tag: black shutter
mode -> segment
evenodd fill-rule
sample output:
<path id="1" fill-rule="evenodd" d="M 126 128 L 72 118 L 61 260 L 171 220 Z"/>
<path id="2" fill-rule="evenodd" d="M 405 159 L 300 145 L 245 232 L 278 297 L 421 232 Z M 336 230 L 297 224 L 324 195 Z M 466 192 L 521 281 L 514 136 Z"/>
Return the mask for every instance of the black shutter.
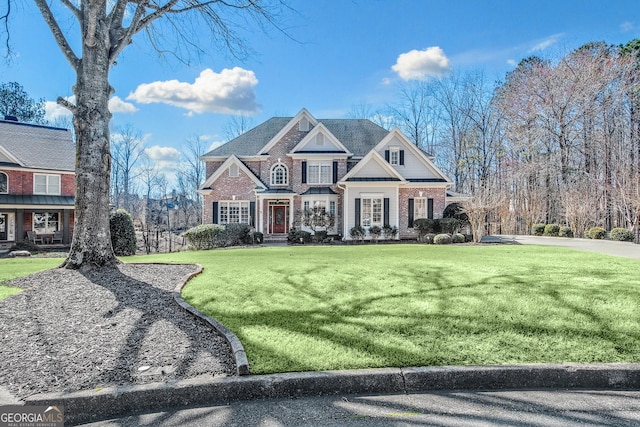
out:
<path id="1" fill-rule="evenodd" d="M 356 198 L 355 201 L 355 226 L 360 226 L 361 220 L 360 215 L 361 204 L 361 200 L 360 198 Z"/>
<path id="2" fill-rule="evenodd" d="M 307 181 L 307 163 L 306 161 L 302 161 L 302 176 L 301 180 L 304 185 Z"/>
<path id="3" fill-rule="evenodd" d="M 399 155 L 399 163 L 400 165 L 404 165 L 404 150 L 400 150 Z"/>
<path id="4" fill-rule="evenodd" d="M 428 198 L 427 201 L 427 218 L 429 219 L 433 219 L 434 217 L 434 211 L 433 213 L 434 205 L 434 201 L 432 198 Z"/>
<path id="5" fill-rule="evenodd" d="M 385 150 L 385 159 L 388 163 L 390 160 L 390 152 L 389 150 Z"/>
<path id="6" fill-rule="evenodd" d="M 333 163 L 333 183 L 337 183 L 338 179 L 338 163 L 339 162 L 335 161 Z"/>
<path id="7" fill-rule="evenodd" d="M 218 202 L 213 202 L 213 224 L 218 224 Z"/>
<path id="8" fill-rule="evenodd" d="M 386 225 L 390 225 L 389 220 L 389 211 L 390 199 L 388 198 L 384 198 L 383 201 L 383 219 L 384 217 L 383 225 L 388 226 Z"/>
<path id="9" fill-rule="evenodd" d="M 414 217 L 414 200 L 415 199 L 412 198 L 408 199 L 408 226 L 409 228 L 413 227 Z"/>
<path id="10" fill-rule="evenodd" d="M 253 226 L 254 226 L 255 222 L 255 202 L 250 202 L 249 209 L 250 219 L 249 217 L 250 224 L 248 225 Z"/>

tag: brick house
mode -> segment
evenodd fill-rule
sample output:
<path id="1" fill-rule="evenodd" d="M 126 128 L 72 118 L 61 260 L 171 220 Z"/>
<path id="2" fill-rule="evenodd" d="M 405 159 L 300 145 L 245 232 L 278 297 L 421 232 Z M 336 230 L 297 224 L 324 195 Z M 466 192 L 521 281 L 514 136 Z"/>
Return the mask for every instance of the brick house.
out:
<path id="1" fill-rule="evenodd" d="M 29 234 L 37 243 L 69 243 L 73 229 L 75 189 L 75 148 L 71 132 L 66 129 L 22 123 L 8 117 L 4 120 L 0 120 L 0 247 L 8 247 L 17 242 L 27 239 Z"/>
<path id="2" fill-rule="evenodd" d="M 299 220 L 301 213 L 310 210 L 328 212 L 335 218 L 333 226 L 327 228 L 328 233 L 349 240 L 351 227 L 361 226 L 366 230 L 373 226 L 396 226 L 399 232 L 396 238 L 414 238 L 413 220 L 419 218 L 441 218 L 447 203 L 447 190 L 452 183 L 427 154 L 419 149 L 398 129 L 388 131 L 368 120 L 358 119 L 315 119 L 305 108 L 294 117 L 275 117 L 200 157 L 206 164 L 206 179 L 199 191 L 203 196 L 203 222 L 223 224 L 237 222 L 250 224 L 265 235 L 265 240 L 282 238 L 296 225 L 309 231 Z"/>

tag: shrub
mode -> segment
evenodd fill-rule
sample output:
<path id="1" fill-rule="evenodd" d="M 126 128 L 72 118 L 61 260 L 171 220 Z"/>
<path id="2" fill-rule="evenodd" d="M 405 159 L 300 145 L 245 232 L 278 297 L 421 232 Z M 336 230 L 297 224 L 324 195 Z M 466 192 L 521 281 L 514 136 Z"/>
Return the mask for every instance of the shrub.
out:
<path id="1" fill-rule="evenodd" d="M 432 244 L 434 243 L 434 239 L 436 235 L 437 234 L 431 233 L 429 233 L 425 235 L 423 239 L 423 242 L 428 244 Z"/>
<path id="2" fill-rule="evenodd" d="M 459 233 L 455 233 L 452 237 L 452 242 L 455 243 L 465 243 L 465 237 L 463 234 Z"/>
<path id="3" fill-rule="evenodd" d="M 444 234 L 439 234 L 435 236 L 433 240 L 434 244 L 450 244 L 452 243 L 452 239 L 451 235 L 442 233 Z"/>
<path id="4" fill-rule="evenodd" d="M 387 224 L 385 224 L 382 229 L 383 235 L 386 240 L 390 240 L 395 239 L 396 235 L 398 234 L 398 230 L 396 226 L 391 226 Z"/>
<path id="5" fill-rule="evenodd" d="M 120 256 L 125 256 L 134 255 L 136 251 L 136 235 L 131 216 L 125 209 L 118 209 L 110 215 L 110 224 L 111 242 L 115 255 Z"/>
<path id="6" fill-rule="evenodd" d="M 254 232 L 253 236 L 254 242 L 254 243 L 261 244 L 264 242 L 264 236 L 262 232 Z"/>
<path id="7" fill-rule="evenodd" d="M 606 231 L 604 228 L 600 227 L 593 227 L 588 230 L 587 235 L 592 239 L 604 239 L 606 236 Z"/>
<path id="8" fill-rule="evenodd" d="M 240 223 L 231 223 L 224 226 L 224 231 L 220 235 L 215 245 L 220 247 L 235 246 L 252 243 L 251 236 L 251 228 L 248 224 Z"/>
<path id="9" fill-rule="evenodd" d="M 533 224 L 531 228 L 532 234 L 536 236 L 542 236 L 544 232 L 545 228 L 545 224 Z"/>
<path id="10" fill-rule="evenodd" d="M 184 233 L 184 237 L 188 240 L 189 244 L 197 250 L 211 249 L 215 247 L 225 229 L 224 225 L 214 224 L 202 224 L 188 230 Z"/>
<path id="11" fill-rule="evenodd" d="M 464 234 L 465 239 L 465 243 L 473 242 L 474 241 L 473 234 Z"/>
<path id="12" fill-rule="evenodd" d="M 369 228 L 369 233 L 373 241 L 377 241 L 379 238 L 382 232 L 382 228 L 378 226 L 373 226 Z"/>
<path id="13" fill-rule="evenodd" d="M 418 241 L 422 241 L 425 235 L 429 233 L 434 233 L 436 228 L 435 221 L 431 219 L 424 218 L 414 219 L 413 226 L 414 230 L 418 231 Z"/>
<path id="14" fill-rule="evenodd" d="M 315 231 L 314 237 L 315 237 L 316 242 L 320 243 L 325 242 L 323 241 L 327 239 L 328 232 L 325 230 L 317 230 L 319 231 Z"/>
<path id="15" fill-rule="evenodd" d="M 559 235 L 560 227 L 558 224 L 547 224 L 544 228 L 544 235 L 547 236 L 557 236 Z"/>
<path id="16" fill-rule="evenodd" d="M 438 220 L 440 228 L 443 233 L 451 234 L 452 235 L 458 232 L 461 226 L 461 222 L 455 218 L 443 218 Z"/>
<path id="17" fill-rule="evenodd" d="M 350 229 L 350 235 L 353 240 L 361 240 L 364 238 L 365 232 L 364 228 L 361 226 L 355 226 Z"/>
<path id="18" fill-rule="evenodd" d="M 571 228 L 566 226 L 561 226 L 559 232 L 559 237 L 565 237 L 569 238 L 574 237 L 573 232 Z"/>
<path id="19" fill-rule="evenodd" d="M 622 241 L 626 241 L 630 242 L 634 240 L 634 233 L 629 230 L 625 228 L 613 228 L 610 232 L 610 238 L 611 240 Z"/>
<path id="20" fill-rule="evenodd" d="M 310 232 L 305 231 L 301 230 L 297 230 L 296 228 L 291 228 L 288 235 L 288 241 L 291 243 L 308 243 L 312 241 L 312 236 Z"/>

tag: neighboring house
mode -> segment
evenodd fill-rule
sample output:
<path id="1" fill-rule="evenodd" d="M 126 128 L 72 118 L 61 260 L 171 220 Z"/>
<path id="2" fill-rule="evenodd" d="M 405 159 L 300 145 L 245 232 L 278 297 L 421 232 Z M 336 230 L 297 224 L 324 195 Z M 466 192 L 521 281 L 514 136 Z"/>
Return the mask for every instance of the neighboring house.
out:
<path id="1" fill-rule="evenodd" d="M 37 239 L 38 243 L 46 243 L 52 240 L 54 236 L 63 238 L 61 243 L 69 243 L 73 229 L 74 215 L 75 180 L 75 148 L 70 130 L 18 122 L 8 118 L 0 121 L 0 247 L 10 246 L 14 243 L 27 239 L 28 234 Z M 62 236 L 58 236 L 55 232 L 62 232 Z"/>
<path id="2" fill-rule="evenodd" d="M 294 117 L 275 117 L 200 157 L 206 163 L 207 178 L 199 191 L 203 196 L 203 223 L 248 223 L 264 234 L 266 239 L 281 237 L 299 223 L 300 213 L 308 209 L 331 213 L 335 218 L 335 224 L 327 230 L 329 234 L 349 240 L 351 227 L 361 226 L 367 230 L 373 226 L 396 226 L 399 231 L 397 238 L 414 238 L 417 234 L 413 227 L 413 221 L 418 218 L 440 218 L 447 204 L 447 190 L 453 183 L 435 165 L 429 155 L 419 149 L 398 129 L 388 131 L 368 120 L 358 119 L 316 119 L 304 108 Z"/>

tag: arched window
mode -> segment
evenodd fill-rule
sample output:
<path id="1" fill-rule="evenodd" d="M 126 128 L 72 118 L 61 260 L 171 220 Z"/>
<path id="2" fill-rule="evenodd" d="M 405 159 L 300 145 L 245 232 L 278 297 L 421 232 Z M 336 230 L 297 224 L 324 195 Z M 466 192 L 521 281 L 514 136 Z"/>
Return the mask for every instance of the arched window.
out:
<path id="1" fill-rule="evenodd" d="M 8 177 L 6 173 L 0 172 L 0 194 L 7 194 L 8 192 Z"/>
<path id="2" fill-rule="evenodd" d="M 288 185 L 288 171 L 287 166 L 281 163 L 276 163 L 271 169 L 271 185 Z"/>

